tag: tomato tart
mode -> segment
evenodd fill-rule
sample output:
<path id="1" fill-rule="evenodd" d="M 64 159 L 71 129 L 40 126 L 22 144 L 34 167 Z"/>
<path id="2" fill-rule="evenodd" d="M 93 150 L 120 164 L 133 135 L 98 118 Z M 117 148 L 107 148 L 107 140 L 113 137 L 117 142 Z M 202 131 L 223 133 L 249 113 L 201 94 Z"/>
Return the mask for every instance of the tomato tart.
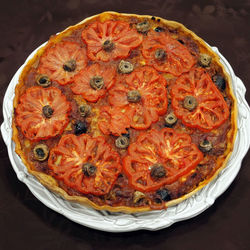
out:
<path id="1" fill-rule="evenodd" d="M 214 179 L 225 166 L 232 151 L 237 130 L 236 118 L 237 114 L 236 103 L 231 84 L 231 80 L 221 63 L 219 58 L 203 40 L 179 23 L 152 16 L 144 16 L 111 12 L 104 12 L 83 21 L 50 38 L 47 42 L 24 67 L 15 90 L 13 122 L 13 137 L 16 147 L 16 151 L 31 174 L 50 190 L 60 195 L 65 199 L 77 202 L 101 210 L 130 213 L 163 209 L 181 202 L 192 195 Z"/>

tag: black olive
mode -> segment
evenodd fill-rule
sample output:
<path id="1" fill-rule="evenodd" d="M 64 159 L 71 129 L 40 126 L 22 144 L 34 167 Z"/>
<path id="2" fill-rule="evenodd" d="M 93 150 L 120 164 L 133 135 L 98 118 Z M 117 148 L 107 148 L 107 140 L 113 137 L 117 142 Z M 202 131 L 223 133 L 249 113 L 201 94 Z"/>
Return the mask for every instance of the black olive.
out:
<path id="1" fill-rule="evenodd" d="M 200 65 L 204 67 L 208 67 L 210 64 L 212 60 L 212 57 L 206 54 L 200 54 L 199 63 Z"/>
<path id="2" fill-rule="evenodd" d="M 161 178 L 166 176 L 166 170 L 162 164 L 159 164 L 157 163 L 155 164 L 151 167 L 150 172 L 151 177 L 156 178 L 156 179 Z"/>
<path id="3" fill-rule="evenodd" d="M 176 40 L 182 44 L 184 44 L 184 41 L 180 39 Z"/>
<path id="4" fill-rule="evenodd" d="M 41 74 L 37 76 L 36 79 L 36 83 L 40 86 L 45 87 L 49 87 L 47 86 L 51 85 L 51 81 L 47 75 Z"/>
<path id="5" fill-rule="evenodd" d="M 160 19 L 157 19 L 157 22 L 160 22 Z"/>
<path id="6" fill-rule="evenodd" d="M 156 26 L 155 30 L 154 28 L 155 32 L 163 32 L 164 30 L 164 28 L 158 26 L 157 28 Z"/>
<path id="7" fill-rule="evenodd" d="M 202 141 L 199 145 L 199 149 L 203 152 L 205 153 L 210 151 L 213 147 L 212 143 L 206 139 Z"/>
<path id="8" fill-rule="evenodd" d="M 216 85 L 218 89 L 223 90 L 225 90 L 226 86 L 226 82 L 225 80 L 221 75 L 217 74 L 213 76 L 212 79 L 215 84 Z"/>
<path id="9" fill-rule="evenodd" d="M 114 47 L 114 43 L 110 40 L 106 40 L 103 44 L 103 49 L 107 52 L 109 52 L 113 50 L 115 46 Z"/>
<path id="10" fill-rule="evenodd" d="M 120 73 L 127 74 L 132 72 L 134 68 L 133 64 L 132 64 L 128 61 L 121 60 L 118 66 L 118 70 Z"/>
<path id="11" fill-rule="evenodd" d="M 150 27 L 150 25 L 148 21 L 146 20 L 144 20 L 144 21 L 137 24 L 136 27 L 137 31 L 141 33 L 145 33 L 149 31 Z"/>
<path id="12" fill-rule="evenodd" d="M 68 72 L 73 72 L 76 68 L 76 61 L 73 59 L 71 59 L 69 60 L 63 64 L 63 69 Z"/>
<path id="13" fill-rule="evenodd" d="M 82 167 L 82 170 L 85 176 L 90 177 L 95 175 L 97 170 L 97 167 L 92 164 L 87 162 L 88 163 L 84 163 Z"/>
<path id="14" fill-rule="evenodd" d="M 77 121 L 76 123 L 75 121 L 74 128 L 74 133 L 77 135 L 79 135 L 87 132 L 87 127 L 86 123 L 81 121 Z"/>
<path id="15" fill-rule="evenodd" d="M 197 107 L 198 103 L 195 97 L 191 96 L 187 96 L 184 98 L 183 107 L 190 111 L 192 111 Z"/>
<path id="16" fill-rule="evenodd" d="M 141 96 L 138 90 L 130 90 L 132 91 L 128 91 L 127 98 L 128 102 L 135 103 L 139 102 L 141 100 Z"/>
<path id="17" fill-rule="evenodd" d="M 153 20 L 155 20 L 155 17 L 153 16 L 150 18 Z"/>
<path id="18" fill-rule="evenodd" d="M 48 149 L 47 145 L 43 144 L 39 144 L 35 146 L 33 150 L 34 155 L 35 159 L 39 161 L 43 161 L 47 159 L 49 152 L 49 147 Z"/>
<path id="19" fill-rule="evenodd" d="M 84 104 L 83 104 L 79 106 L 79 110 L 82 117 L 86 117 L 87 116 L 91 113 L 91 109 L 90 105 Z"/>
<path id="20" fill-rule="evenodd" d="M 177 118 L 173 112 L 169 113 L 165 118 L 165 126 L 168 127 L 172 127 L 175 123 L 176 125 L 177 119 Z"/>
<path id="21" fill-rule="evenodd" d="M 169 190 L 167 189 L 160 189 L 156 191 L 156 195 L 157 193 L 161 198 L 163 201 L 167 201 L 171 200 L 171 195 Z"/>
<path id="22" fill-rule="evenodd" d="M 128 147 L 129 145 L 129 139 L 125 136 L 120 136 L 116 139 L 115 143 L 116 147 L 122 149 L 124 149 Z"/>
<path id="23" fill-rule="evenodd" d="M 104 80 L 103 77 L 99 76 L 95 76 L 91 78 L 89 83 L 91 87 L 95 90 L 99 90 L 103 88 L 104 84 Z"/>
<path id="24" fill-rule="evenodd" d="M 165 51 L 162 49 L 157 49 L 155 52 L 155 59 L 156 59 L 160 61 L 161 61 L 165 60 L 167 55 Z"/>
<path id="25" fill-rule="evenodd" d="M 42 110 L 43 115 L 47 118 L 51 118 L 52 115 L 54 111 L 51 107 L 50 105 L 47 105 L 43 107 Z"/>

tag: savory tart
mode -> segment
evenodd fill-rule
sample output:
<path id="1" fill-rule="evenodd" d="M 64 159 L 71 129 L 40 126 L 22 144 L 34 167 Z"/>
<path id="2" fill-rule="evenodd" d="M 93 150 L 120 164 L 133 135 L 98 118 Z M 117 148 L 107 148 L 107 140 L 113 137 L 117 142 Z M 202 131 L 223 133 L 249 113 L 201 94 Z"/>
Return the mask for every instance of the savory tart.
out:
<path id="1" fill-rule="evenodd" d="M 50 38 L 47 44 L 37 51 L 35 55 L 24 67 L 15 90 L 13 122 L 13 139 L 16 145 L 16 151 L 30 172 L 45 186 L 68 200 L 78 202 L 96 209 L 129 213 L 163 209 L 180 202 L 189 197 L 215 178 L 225 166 L 233 148 L 236 132 L 236 102 L 232 89 L 231 80 L 220 62 L 218 57 L 203 40 L 179 23 L 156 17 L 104 12 L 83 21 Z"/>

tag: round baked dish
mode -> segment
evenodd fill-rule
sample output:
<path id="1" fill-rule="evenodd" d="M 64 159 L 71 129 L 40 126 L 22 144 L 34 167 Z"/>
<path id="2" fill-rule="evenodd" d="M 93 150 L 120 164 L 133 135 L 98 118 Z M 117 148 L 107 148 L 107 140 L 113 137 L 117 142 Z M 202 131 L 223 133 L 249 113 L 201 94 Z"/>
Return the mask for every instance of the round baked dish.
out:
<path id="1" fill-rule="evenodd" d="M 220 63 L 217 55 L 207 46 L 205 42 L 181 24 L 155 17 L 106 12 L 89 18 L 52 37 L 27 64 L 23 70 L 15 90 L 13 124 L 13 139 L 16 145 L 16 151 L 29 171 L 33 175 L 45 186 L 68 200 L 77 202 L 101 210 L 130 213 L 161 209 L 177 204 L 192 195 L 216 177 L 225 166 L 232 151 L 236 134 L 236 101 L 232 91 L 231 80 Z"/>

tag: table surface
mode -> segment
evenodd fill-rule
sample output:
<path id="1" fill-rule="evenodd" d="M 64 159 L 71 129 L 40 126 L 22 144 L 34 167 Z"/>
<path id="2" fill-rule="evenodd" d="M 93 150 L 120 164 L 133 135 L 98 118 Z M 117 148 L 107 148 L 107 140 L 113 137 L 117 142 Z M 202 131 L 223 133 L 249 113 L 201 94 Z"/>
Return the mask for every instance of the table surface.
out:
<path id="1" fill-rule="evenodd" d="M 68 249 L 129 249 L 133 250 L 146 249 L 231 249 L 250 249 L 250 215 L 250 153 L 247 154 L 243 161 L 241 170 L 235 180 L 225 193 L 217 199 L 214 205 L 198 216 L 189 220 L 177 223 L 168 228 L 156 232 L 142 231 L 118 234 L 107 233 L 90 229 L 72 222 L 48 208 L 35 198 L 24 184 L 18 181 L 10 163 L 5 145 L 1 136 L 0 141 L 0 157 L 1 161 L 0 176 L 0 250 L 45 249 L 61 250 Z M 181 22 L 211 45 L 216 46 L 232 65 L 236 75 L 241 78 L 248 90 L 250 86 L 250 72 L 249 68 L 250 60 L 249 42 L 250 38 L 250 0 L 230 0 L 226 1 L 212 0 L 208 1 L 188 0 L 161 0 L 145 1 L 127 0 L 70 0 L 66 1 L 34 0 L 9 0 L 1 2 L 0 15 L 0 31 L 1 35 L 0 44 L 0 96 L 2 104 L 5 91 L 13 75 L 22 64 L 30 53 L 52 35 L 80 21 L 86 17 L 108 10 L 129 13 L 147 14 Z M 250 94 L 247 90 L 246 97 L 249 104 Z M 3 119 L 1 110 L 0 116 L 1 124 Z"/>

